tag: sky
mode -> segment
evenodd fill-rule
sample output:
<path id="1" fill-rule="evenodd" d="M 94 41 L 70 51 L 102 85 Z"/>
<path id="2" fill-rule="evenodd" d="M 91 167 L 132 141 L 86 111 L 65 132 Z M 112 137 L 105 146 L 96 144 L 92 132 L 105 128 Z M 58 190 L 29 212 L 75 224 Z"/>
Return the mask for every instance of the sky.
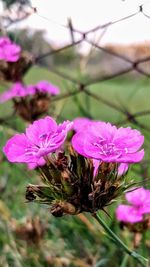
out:
<path id="1" fill-rule="evenodd" d="M 21 27 L 28 27 L 36 29 L 41 29 L 45 30 L 45 34 L 46 38 L 57 45 L 61 43 L 68 43 L 70 40 L 70 35 L 68 30 L 65 26 L 67 25 L 68 18 L 71 18 L 74 27 L 80 30 L 88 30 L 96 26 L 112 21 L 116 20 L 129 15 L 138 11 L 139 5 L 144 4 L 144 10 L 146 14 L 150 16 L 150 1 L 130 0 L 31 0 L 32 6 L 37 8 L 37 14 L 33 14 L 26 20 L 20 23 Z M 150 20 L 139 13 L 139 14 L 125 21 L 120 22 L 115 24 L 108 28 L 108 29 L 101 40 L 102 43 L 121 43 L 125 44 L 146 41 L 150 41 Z M 96 40 L 100 37 L 101 33 L 100 31 L 95 35 L 90 37 Z M 14 25 L 17 29 L 18 24 Z M 76 36 L 77 39 L 80 36 Z"/>

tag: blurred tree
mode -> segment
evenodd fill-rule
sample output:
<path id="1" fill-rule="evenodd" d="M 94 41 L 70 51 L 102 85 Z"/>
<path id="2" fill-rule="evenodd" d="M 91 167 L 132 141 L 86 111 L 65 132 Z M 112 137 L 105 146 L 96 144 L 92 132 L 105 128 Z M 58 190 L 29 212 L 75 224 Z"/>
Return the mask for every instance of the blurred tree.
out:
<path id="1" fill-rule="evenodd" d="M 70 48 L 66 49 L 59 53 L 56 53 L 54 56 L 54 63 L 57 64 L 62 65 L 66 64 L 70 64 L 74 62 L 77 58 L 77 54 L 76 50 L 74 46 L 73 46 Z"/>
<path id="2" fill-rule="evenodd" d="M 12 40 L 21 45 L 22 49 L 23 49 L 29 52 L 34 55 L 34 57 L 39 58 L 41 58 L 40 59 L 39 63 L 44 66 L 46 67 L 50 67 L 53 63 L 56 65 L 61 65 L 74 64 L 78 57 L 78 55 L 75 48 L 73 47 L 64 50 L 58 53 L 51 54 L 52 51 L 58 49 L 53 46 L 46 40 L 44 36 L 45 32 L 44 30 L 38 30 L 34 31 L 28 28 L 24 28 L 26 29 L 20 29 L 14 32 L 9 32 L 9 35 Z"/>
<path id="3" fill-rule="evenodd" d="M 33 31 L 27 28 L 23 29 L 21 29 L 14 32 L 9 32 L 9 35 L 12 40 L 21 45 L 22 49 L 27 51 L 31 53 L 34 57 L 38 57 L 41 55 L 46 54 L 52 50 L 52 46 L 50 44 L 44 37 L 45 32 L 43 30 L 39 30 Z M 44 66 L 48 66 L 53 63 L 53 58 L 50 56 L 44 56 L 40 61 L 40 63 Z"/>
<path id="4" fill-rule="evenodd" d="M 30 3 L 30 0 L 2 0 L 2 1 L 4 4 L 5 8 L 9 8 L 10 6 L 14 4 L 25 5 Z"/>

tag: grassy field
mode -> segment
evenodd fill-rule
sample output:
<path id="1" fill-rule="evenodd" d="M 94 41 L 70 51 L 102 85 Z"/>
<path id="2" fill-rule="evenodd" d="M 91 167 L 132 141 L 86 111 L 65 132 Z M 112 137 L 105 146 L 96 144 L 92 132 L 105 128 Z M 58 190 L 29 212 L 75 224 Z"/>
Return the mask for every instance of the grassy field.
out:
<path id="1" fill-rule="evenodd" d="M 141 76 L 137 77 L 126 75 L 122 75 L 124 76 L 107 81 L 102 82 L 89 86 L 88 89 L 113 103 L 114 103 L 121 107 L 127 108 L 131 112 L 143 111 L 149 109 L 149 104 L 150 92 L 149 88 L 150 84 L 150 80 L 148 78 Z M 86 110 L 84 111 L 94 118 L 104 120 L 113 121 L 118 121 L 118 119 L 122 118 L 120 114 L 111 108 L 101 103 L 96 100 L 88 100 L 84 95 L 84 93 L 80 93 L 78 99 L 79 104 Z M 39 81 L 37 80 L 46 79 L 59 86 L 62 92 L 66 92 L 70 91 L 75 90 L 75 85 L 65 79 L 63 79 L 49 71 L 35 67 L 30 71 L 29 71 L 24 80 L 28 83 L 33 83 Z M 58 107 L 61 111 L 64 117 L 71 119 L 76 118 L 74 117 L 83 115 L 83 111 L 79 109 L 79 106 L 75 97 L 72 97 L 58 102 Z M 86 79 L 79 74 L 76 78 L 81 81 Z M 67 74 L 67 70 L 63 71 Z"/>
<path id="2" fill-rule="evenodd" d="M 39 183 L 39 178 L 36 171 L 28 171 L 25 165 L 7 163 L 1 152 L 0 185 L 0 267 L 66 267 L 98 267 L 102 266 L 117 267 L 138 267 L 137 263 L 128 257 L 109 240 L 107 236 L 94 219 L 88 214 L 84 214 L 72 217 L 68 216 L 61 218 L 55 218 L 51 215 L 47 206 L 42 206 L 35 204 L 29 204 L 25 202 L 25 187 L 30 183 Z M 141 77 L 122 76 L 122 77 L 93 85 L 88 88 L 91 92 L 96 94 L 108 101 L 117 105 L 122 108 L 126 109 L 132 113 L 149 110 L 150 90 L 150 79 Z M 125 119 L 124 115 L 107 105 L 80 92 L 79 95 L 56 101 L 55 111 L 51 111 L 60 122 L 63 119 L 73 119 L 80 116 L 88 116 L 94 119 L 108 121 L 115 123 L 119 122 Z M 60 87 L 62 93 L 69 92 L 76 89 L 72 83 L 60 78 L 56 75 L 48 71 L 35 67 L 27 73 L 25 79 L 26 83 L 35 83 L 40 80 L 48 80 Z M 121 232 L 118 222 L 116 222 L 114 212 L 116 205 L 122 200 L 118 200 L 118 202 L 111 205 L 107 210 L 111 218 L 102 212 L 101 215 L 111 227 L 124 241 L 131 249 L 133 237 L 127 230 Z M 1 149 L 9 137 L 13 135 L 16 131 L 23 131 L 25 127 L 24 121 L 14 115 L 9 121 L 9 125 L 2 124 L 0 127 Z M 149 232 L 143 238 L 143 244 L 146 239 L 146 245 L 140 246 L 138 250 L 142 255 L 148 256 L 150 244 L 149 243 Z M 12 113 L 12 104 L 1 104 L 0 111 L 0 118 L 4 118 Z M 134 179 L 141 182 L 140 167 L 137 165 L 128 175 L 128 179 Z M 145 136 L 145 141 L 146 159 L 149 159 L 150 134 L 148 130 L 141 130 Z M 138 117 L 137 121 L 149 127 L 150 114 L 145 116 Z M 36 238 L 35 242 L 31 242 L 33 234 Z M 130 123 L 135 128 L 140 126 Z M 122 125 L 130 125 L 126 123 Z M 149 168 L 147 174 L 149 176 Z"/>

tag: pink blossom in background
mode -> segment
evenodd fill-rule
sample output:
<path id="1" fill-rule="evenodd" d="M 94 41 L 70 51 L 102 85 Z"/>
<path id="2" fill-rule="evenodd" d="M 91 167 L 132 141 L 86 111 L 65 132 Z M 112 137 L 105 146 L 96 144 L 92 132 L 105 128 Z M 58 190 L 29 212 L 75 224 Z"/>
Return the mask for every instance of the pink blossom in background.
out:
<path id="1" fill-rule="evenodd" d="M 27 93 L 25 86 L 22 83 L 18 82 L 14 84 L 11 88 L 0 95 L 0 103 L 6 102 L 7 101 L 13 98 L 20 97 L 24 97 L 28 94 Z"/>
<path id="2" fill-rule="evenodd" d="M 58 88 L 46 81 L 42 81 L 35 85 L 28 85 L 26 86 L 20 82 L 15 83 L 12 87 L 0 95 L 0 103 L 2 103 L 14 98 L 23 97 L 33 95 L 39 92 L 44 94 L 46 93 L 50 95 L 56 95 L 60 92 Z M 40 83 L 40 87 L 39 85 Z"/>
<path id="3" fill-rule="evenodd" d="M 126 198 L 127 200 L 130 204 L 139 208 L 141 214 L 144 214 L 148 212 L 149 214 L 150 210 L 150 190 L 146 189 L 145 189 L 142 187 L 139 188 L 131 192 L 126 193 Z"/>
<path id="4" fill-rule="evenodd" d="M 26 85 L 25 88 L 26 92 L 26 96 L 31 96 L 35 94 L 36 93 L 35 86 L 33 85 Z"/>
<path id="5" fill-rule="evenodd" d="M 144 203 L 147 203 L 147 199 L 149 203 L 150 201 L 150 190 L 144 189 L 143 187 L 139 187 L 141 188 L 138 188 L 134 190 L 133 190 L 130 192 L 126 193 L 125 198 L 126 196 L 127 201 L 131 204 L 135 206 L 141 206 L 142 204 L 142 207 Z"/>
<path id="6" fill-rule="evenodd" d="M 35 85 L 35 89 L 39 91 L 39 92 L 51 94 L 49 95 L 58 95 L 60 92 L 59 88 L 58 88 L 52 84 L 47 81 L 44 80 L 39 82 Z"/>
<path id="7" fill-rule="evenodd" d="M 118 220 L 126 223 L 132 223 L 141 222 L 143 220 L 143 216 L 142 215 L 137 208 L 133 206 L 123 205 L 119 205 L 117 209 L 116 210 L 116 215 Z"/>
<path id="8" fill-rule="evenodd" d="M 139 150 L 144 142 L 144 136 L 137 130 L 131 129 L 130 127 L 124 128 L 122 127 L 117 129 L 117 127 L 109 123 L 101 122 L 94 122 L 88 127 L 83 131 L 80 131 L 75 134 L 72 139 L 72 144 L 75 150 L 80 154 L 87 157 L 99 160 L 105 162 L 131 163 L 139 162 L 143 159 L 144 155 L 144 150 Z"/>
<path id="9" fill-rule="evenodd" d="M 145 214 L 149 214 L 150 212 L 150 190 L 146 189 L 143 188 L 143 187 L 139 187 L 141 188 L 133 189 L 133 191 L 126 193 L 125 196 L 130 205 L 119 205 L 117 209 L 116 210 L 116 215 L 118 220 L 124 222 L 134 223 L 142 221 L 144 219 L 143 216 Z"/>
<path id="10" fill-rule="evenodd" d="M 7 37 L 0 37 L 0 60 L 4 60 L 8 62 L 15 62 L 20 58 L 21 48 L 21 47 L 13 42 Z"/>
<path id="11" fill-rule="evenodd" d="M 5 154 L 10 162 L 31 163 L 31 167 L 34 163 L 42 162 L 41 158 L 45 156 L 58 150 L 63 144 L 67 136 L 68 131 L 72 128 L 73 123 L 69 121 L 65 121 L 64 123 L 57 125 L 57 124 L 53 118 L 47 116 L 43 119 L 40 119 L 36 121 L 27 128 L 25 133 L 19 134 L 14 135 L 13 137 L 8 140 L 3 150 Z"/>

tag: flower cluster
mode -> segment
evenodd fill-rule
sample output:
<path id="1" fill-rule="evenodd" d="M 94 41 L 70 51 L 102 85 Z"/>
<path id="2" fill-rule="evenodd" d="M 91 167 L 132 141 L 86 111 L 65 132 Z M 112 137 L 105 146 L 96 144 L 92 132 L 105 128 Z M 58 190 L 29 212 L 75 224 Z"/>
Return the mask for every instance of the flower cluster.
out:
<path id="1" fill-rule="evenodd" d="M 15 162 L 31 164 L 39 170 L 43 181 L 47 185 L 28 185 L 26 193 L 26 197 L 28 201 L 37 201 L 51 205 L 51 213 L 56 216 L 61 216 L 65 214 L 76 214 L 84 211 L 93 213 L 100 209 L 103 209 L 130 186 L 132 185 L 125 182 L 124 176 L 128 168 L 128 165 L 142 160 L 144 153 L 144 149 L 140 150 L 144 140 L 144 138 L 139 131 L 128 128 L 117 128 L 109 123 L 94 121 L 86 125 L 86 130 L 82 128 L 73 135 L 72 142 L 72 146 L 68 141 L 65 142 L 68 132 L 75 127 L 72 122 L 66 121 L 58 125 L 51 117 L 47 117 L 36 121 L 27 128 L 25 133 L 15 135 L 7 142 L 4 148 L 4 152 L 10 162 Z"/>
<path id="2" fill-rule="evenodd" d="M 47 112 L 49 108 L 50 104 L 51 97 L 56 95 L 59 94 L 59 89 L 55 86 L 47 81 L 41 81 L 34 85 L 30 85 L 26 86 L 20 82 L 15 83 L 11 88 L 0 95 L 0 103 L 2 103 L 12 99 L 14 103 L 14 108 L 17 113 L 18 114 L 24 119 L 31 122 L 38 118 L 41 115 Z"/>
<path id="3" fill-rule="evenodd" d="M 18 98 L 20 98 L 30 96 L 37 94 L 47 94 L 53 96 L 59 94 L 59 89 L 55 86 L 47 81 L 41 81 L 34 85 L 30 85 L 26 86 L 20 82 L 15 83 L 10 89 L 0 95 L 0 103 L 6 102 L 7 101 L 11 99 Z"/>
<path id="4" fill-rule="evenodd" d="M 9 62 L 14 62 L 18 61 L 19 57 L 20 59 L 20 54 L 21 50 L 20 46 L 11 41 L 8 37 L 0 37 L 0 60 L 3 60 Z"/>
<path id="5" fill-rule="evenodd" d="M 135 223 L 144 221 L 145 214 L 146 215 L 150 213 L 150 190 L 149 190 L 142 187 L 138 188 L 133 189 L 133 191 L 126 193 L 126 195 L 125 196 L 130 205 L 119 205 L 116 211 L 116 215 L 118 220 L 125 223 Z"/>

